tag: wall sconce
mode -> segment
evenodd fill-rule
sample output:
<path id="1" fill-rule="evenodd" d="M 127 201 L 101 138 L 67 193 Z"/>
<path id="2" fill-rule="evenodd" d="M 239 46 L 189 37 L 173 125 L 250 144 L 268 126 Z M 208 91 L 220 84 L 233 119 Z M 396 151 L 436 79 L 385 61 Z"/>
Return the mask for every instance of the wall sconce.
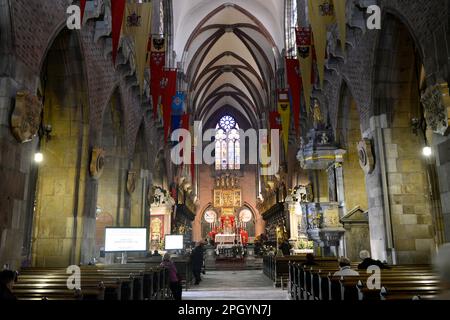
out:
<path id="1" fill-rule="evenodd" d="M 47 125 L 41 124 L 39 131 L 39 137 L 41 140 L 44 136 L 47 142 L 48 141 L 51 139 L 51 135 L 52 129 L 53 131 L 52 125 L 48 124 Z"/>
<path id="2" fill-rule="evenodd" d="M 423 155 L 426 157 L 430 157 L 432 154 L 432 148 L 428 146 L 425 146 L 422 151 Z"/>
<path id="3" fill-rule="evenodd" d="M 43 162 L 44 158 L 43 154 L 40 152 L 36 152 L 34 155 L 34 159 L 35 163 L 39 164 Z"/>
<path id="4" fill-rule="evenodd" d="M 96 206 L 96 220 L 98 220 L 98 218 L 101 214 L 102 213 L 102 209 L 98 206 Z"/>

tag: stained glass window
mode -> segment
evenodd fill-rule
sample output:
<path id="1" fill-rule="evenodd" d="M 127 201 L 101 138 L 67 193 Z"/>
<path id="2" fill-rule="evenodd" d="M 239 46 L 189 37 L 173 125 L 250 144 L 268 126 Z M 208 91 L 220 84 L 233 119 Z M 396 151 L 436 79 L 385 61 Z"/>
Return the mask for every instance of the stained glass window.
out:
<path id="1" fill-rule="evenodd" d="M 233 117 L 227 115 L 227 116 L 222 117 L 216 127 L 215 164 L 216 170 L 240 170 L 240 144 L 239 127 L 237 123 Z"/>

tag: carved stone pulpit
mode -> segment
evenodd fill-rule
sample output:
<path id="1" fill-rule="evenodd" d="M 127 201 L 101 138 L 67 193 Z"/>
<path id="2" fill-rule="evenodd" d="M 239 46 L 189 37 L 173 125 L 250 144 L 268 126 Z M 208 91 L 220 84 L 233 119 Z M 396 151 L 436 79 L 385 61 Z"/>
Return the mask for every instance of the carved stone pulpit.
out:
<path id="1" fill-rule="evenodd" d="M 302 144 L 297 156 L 302 168 L 310 171 L 316 182 L 319 181 L 319 175 L 321 171 L 326 173 L 328 177 L 328 202 L 323 202 L 317 197 L 313 196 L 310 202 L 302 203 L 303 214 L 307 222 L 307 233 L 310 240 L 314 241 L 316 253 L 320 252 L 323 256 L 338 256 L 340 246 L 343 242 L 344 229 L 339 220 L 341 216 L 341 199 L 343 192 L 343 182 L 342 169 L 343 157 L 346 151 L 339 148 L 335 141 L 332 128 L 328 126 L 320 125 L 318 118 L 313 129 L 308 132 L 308 143 Z M 317 184 L 313 186 L 316 190 L 320 187 Z"/>

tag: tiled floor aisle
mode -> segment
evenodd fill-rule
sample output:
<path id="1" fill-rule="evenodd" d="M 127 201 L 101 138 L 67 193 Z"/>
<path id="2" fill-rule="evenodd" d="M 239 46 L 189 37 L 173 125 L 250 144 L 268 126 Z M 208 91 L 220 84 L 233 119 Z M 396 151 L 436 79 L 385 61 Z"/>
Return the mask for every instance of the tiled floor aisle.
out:
<path id="1" fill-rule="evenodd" d="M 280 288 L 274 288 L 271 281 L 260 271 L 208 271 L 206 275 L 202 275 L 203 280 L 199 286 L 192 286 L 187 292 L 183 290 L 183 300 L 288 300 L 287 290 L 282 291 Z"/>

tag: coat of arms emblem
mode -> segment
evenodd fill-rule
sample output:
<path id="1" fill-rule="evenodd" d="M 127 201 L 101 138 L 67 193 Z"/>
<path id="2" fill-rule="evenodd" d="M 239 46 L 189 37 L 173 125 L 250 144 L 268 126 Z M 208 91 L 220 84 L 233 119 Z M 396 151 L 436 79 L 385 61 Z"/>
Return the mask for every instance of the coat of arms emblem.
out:
<path id="1" fill-rule="evenodd" d="M 310 47 L 308 46 L 301 46 L 299 47 L 298 48 L 298 52 L 299 56 L 305 59 L 309 57 L 310 53 Z"/>
<path id="2" fill-rule="evenodd" d="M 140 16 L 135 12 L 132 13 L 132 14 L 127 17 L 127 26 L 130 27 L 137 27 L 141 26 L 141 16 Z"/>
<path id="3" fill-rule="evenodd" d="M 152 39 L 152 40 L 154 51 L 162 51 L 164 49 L 165 45 L 165 39 L 161 38 L 162 39 Z"/>
<path id="4" fill-rule="evenodd" d="M 38 97 L 27 91 L 19 91 L 16 95 L 15 107 L 11 117 L 11 126 L 13 135 L 19 142 L 24 143 L 30 141 L 38 134 L 41 122 L 41 116 L 43 109 L 42 103 Z"/>
<path id="5" fill-rule="evenodd" d="M 334 5 L 331 3 L 327 1 L 323 3 L 323 4 L 319 6 L 320 14 L 322 16 L 333 16 L 334 14 Z"/>

